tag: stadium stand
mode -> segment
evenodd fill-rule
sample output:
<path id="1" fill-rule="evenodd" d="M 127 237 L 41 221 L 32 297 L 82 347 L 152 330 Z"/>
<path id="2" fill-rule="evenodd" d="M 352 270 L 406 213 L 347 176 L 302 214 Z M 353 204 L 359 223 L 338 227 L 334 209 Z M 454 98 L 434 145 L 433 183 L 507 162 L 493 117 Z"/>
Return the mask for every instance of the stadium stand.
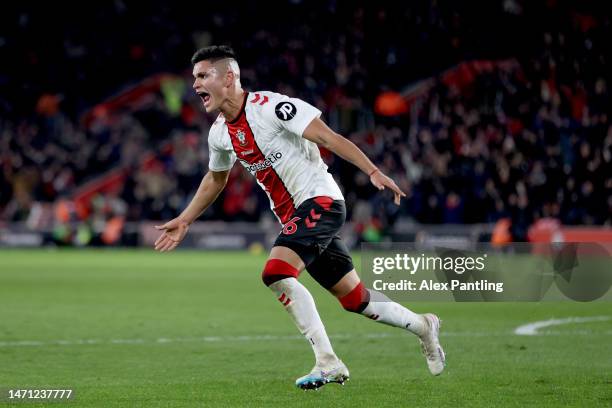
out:
<path id="1" fill-rule="evenodd" d="M 467 5 L 419 1 L 412 5 L 289 1 L 278 4 L 277 13 L 288 19 L 274 22 L 262 9 L 250 4 L 238 15 L 219 3 L 210 15 L 200 18 L 174 5 L 156 2 L 136 8 L 121 1 L 97 3 L 86 11 L 95 18 L 75 22 L 49 6 L 19 6 L 5 15 L 7 34 L 0 37 L 0 54 L 8 63 L 0 68 L 0 219 L 4 222 L 24 221 L 34 228 L 53 225 L 56 242 L 72 242 L 81 230 L 82 243 L 114 244 L 121 238 L 112 233 L 129 221 L 169 219 L 180 212 L 197 186 L 208 163 L 206 133 L 213 118 L 203 114 L 191 90 L 188 59 L 195 48 L 220 41 L 235 47 L 245 68 L 241 74 L 248 89 L 271 89 L 308 100 L 320 108 L 329 124 L 359 145 L 410 194 L 398 209 L 350 165 L 323 152 L 346 195 L 349 212 L 361 240 L 378 241 L 402 218 L 425 224 L 491 224 L 509 218 L 512 239 L 527 240 L 529 227 L 538 220 L 551 217 L 566 225 L 612 225 L 612 127 L 610 19 L 596 2 L 533 2 L 506 0 L 489 2 L 484 11 Z M 266 198 L 238 166 L 232 172 L 229 188 L 203 219 L 257 222 L 271 218 Z M 87 226 L 68 232 L 66 225 L 74 223 Z M 49 33 L 43 43 L 36 33 Z M 62 30 L 49 30 L 51 22 Z"/>

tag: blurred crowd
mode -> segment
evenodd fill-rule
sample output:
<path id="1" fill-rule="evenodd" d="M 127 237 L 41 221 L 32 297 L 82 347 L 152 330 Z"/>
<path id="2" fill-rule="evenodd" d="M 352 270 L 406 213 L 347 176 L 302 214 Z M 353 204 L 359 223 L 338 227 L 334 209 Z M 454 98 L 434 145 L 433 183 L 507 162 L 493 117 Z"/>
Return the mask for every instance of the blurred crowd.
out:
<path id="1" fill-rule="evenodd" d="M 545 30 L 539 40 L 537 55 L 516 63 L 500 64 L 489 73 L 482 73 L 470 84 L 469 74 L 454 79 L 449 86 L 437 82 L 413 114 L 407 143 L 397 144 L 396 149 L 404 152 L 401 162 L 413 185 L 410 211 L 423 223 L 457 223 L 490 222 L 506 217 L 512 219 L 514 240 L 525 240 L 529 226 L 537 219 L 552 217 L 567 225 L 612 225 L 612 100 L 609 63 L 612 59 L 612 49 L 608 40 L 612 32 L 609 18 L 602 19 L 577 13 Z"/>
<path id="2" fill-rule="evenodd" d="M 189 57 L 196 48 L 217 42 L 233 45 L 240 59 L 243 85 L 250 90 L 266 89 L 300 97 L 321 109 L 329 125 L 355 142 L 409 194 L 399 208 L 371 187 L 367 176 L 323 150 L 324 157 L 345 193 L 350 214 L 365 240 L 375 240 L 401 216 L 423 223 L 489 223 L 510 217 L 515 239 L 524 239 L 528 226 L 537 218 L 556 217 L 566 224 L 612 224 L 612 161 L 610 17 L 598 13 L 596 2 L 533 2 L 506 0 L 473 5 L 418 1 L 411 5 L 296 1 L 278 2 L 274 16 L 247 2 L 238 13 L 221 4 L 211 5 L 206 15 L 182 12 L 178 6 L 155 1 L 137 8 L 122 1 L 96 3 L 88 13 L 96 18 L 73 21 L 62 15 L 44 44 L 37 35 L 48 27 L 50 9 L 21 9 L 9 14 L 8 35 L 0 37 L 0 54 L 12 62 L 0 68 L 0 219 L 6 221 L 30 221 L 39 208 L 68 202 L 113 169 L 121 169 L 121 182 L 90 200 L 55 210 L 55 219 L 89 222 L 99 234 L 109 220 L 169 219 L 177 215 L 190 199 L 208 165 L 207 132 L 214 117 L 205 114 L 191 91 Z M 209 219 L 259 221 L 270 216 L 267 198 L 240 166 L 235 166 L 223 196 L 203 217 Z M 411 83 L 420 90 L 403 115 L 385 116 L 374 113 L 373 106 L 381 91 L 400 90 Z M 127 86 L 142 87 L 142 80 L 160 71 L 177 74 L 133 99 L 112 105 L 103 104 Z M 445 74 L 444 69 L 473 59 L 511 62 L 495 63 L 486 72 Z"/>

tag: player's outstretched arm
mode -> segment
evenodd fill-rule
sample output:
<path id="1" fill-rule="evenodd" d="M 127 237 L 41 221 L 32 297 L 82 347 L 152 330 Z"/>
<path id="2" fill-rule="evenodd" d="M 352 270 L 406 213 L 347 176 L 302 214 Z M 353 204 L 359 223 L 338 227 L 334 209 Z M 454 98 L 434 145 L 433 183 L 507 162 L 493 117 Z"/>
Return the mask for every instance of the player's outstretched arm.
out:
<path id="1" fill-rule="evenodd" d="M 406 197 L 405 193 L 399 189 L 395 182 L 376 167 L 369 159 L 354 143 L 333 131 L 321 120 L 321 119 L 316 118 L 307 126 L 303 133 L 303 137 L 322 146 L 355 165 L 364 172 L 370 176 L 370 180 L 373 185 L 380 190 L 387 188 L 393 191 L 395 204 L 399 206 L 401 197 Z"/>
<path id="2" fill-rule="evenodd" d="M 196 193 L 190 203 L 178 217 L 161 225 L 155 226 L 156 229 L 163 231 L 159 238 L 155 241 L 155 250 L 162 252 L 174 250 L 183 239 L 188 231 L 189 225 L 203 213 L 216 199 L 223 190 L 227 182 L 229 175 L 229 170 L 218 172 L 210 171 L 204 176 L 200 185 Z"/>

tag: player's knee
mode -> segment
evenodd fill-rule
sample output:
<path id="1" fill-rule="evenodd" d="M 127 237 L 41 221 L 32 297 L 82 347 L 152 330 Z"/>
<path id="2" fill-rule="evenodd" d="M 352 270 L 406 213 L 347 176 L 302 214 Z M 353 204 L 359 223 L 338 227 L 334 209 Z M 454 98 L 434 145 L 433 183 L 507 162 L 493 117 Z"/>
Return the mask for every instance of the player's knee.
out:
<path id="1" fill-rule="evenodd" d="M 265 285 L 269 286 L 273 283 L 283 279 L 292 277 L 297 278 L 299 274 L 298 269 L 286 262 L 282 260 L 278 259 L 269 259 L 266 264 L 262 273 L 262 279 Z"/>
<path id="2" fill-rule="evenodd" d="M 350 292 L 344 296 L 338 298 L 343 308 L 348 311 L 356 313 L 361 313 L 367 306 L 369 302 L 370 296 L 368 291 L 364 286 L 362 282 L 358 282 L 360 283 Z"/>

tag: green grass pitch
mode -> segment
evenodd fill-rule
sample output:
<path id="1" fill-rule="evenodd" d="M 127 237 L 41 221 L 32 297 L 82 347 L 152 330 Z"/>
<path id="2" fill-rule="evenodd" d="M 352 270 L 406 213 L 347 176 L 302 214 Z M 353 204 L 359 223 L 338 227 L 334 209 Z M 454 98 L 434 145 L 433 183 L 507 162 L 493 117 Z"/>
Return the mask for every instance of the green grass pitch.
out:
<path id="1" fill-rule="evenodd" d="M 245 406 L 328 407 L 506 407 L 612 406 L 612 320 L 550 327 L 537 336 L 516 336 L 512 331 L 521 324 L 553 318 L 592 316 L 612 316 L 611 302 L 575 303 L 414 303 L 407 305 L 417 312 L 435 311 L 443 320 L 441 339 L 447 354 L 447 369 L 439 378 L 429 375 L 416 338 L 404 332 L 343 311 L 336 300 L 322 289 L 305 273 L 300 279 L 312 291 L 334 347 L 351 371 L 351 380 L 344 386 L 329 384 L 317 392 L 296 390 L 293 380 L 311 370 L 313 359 L 311 350 L 279 303 L 259 279 L 266 255 L 252 255 L 245 252 L 207 252 L 185 251 L 163 254 L 148 250 L 131 251 L 125 250 L 0 250 L 0 388 L 72 388 L 76 395 L 74 401 L 48 403 L 0 402 L 0 406 L 137 407 Z"/>

